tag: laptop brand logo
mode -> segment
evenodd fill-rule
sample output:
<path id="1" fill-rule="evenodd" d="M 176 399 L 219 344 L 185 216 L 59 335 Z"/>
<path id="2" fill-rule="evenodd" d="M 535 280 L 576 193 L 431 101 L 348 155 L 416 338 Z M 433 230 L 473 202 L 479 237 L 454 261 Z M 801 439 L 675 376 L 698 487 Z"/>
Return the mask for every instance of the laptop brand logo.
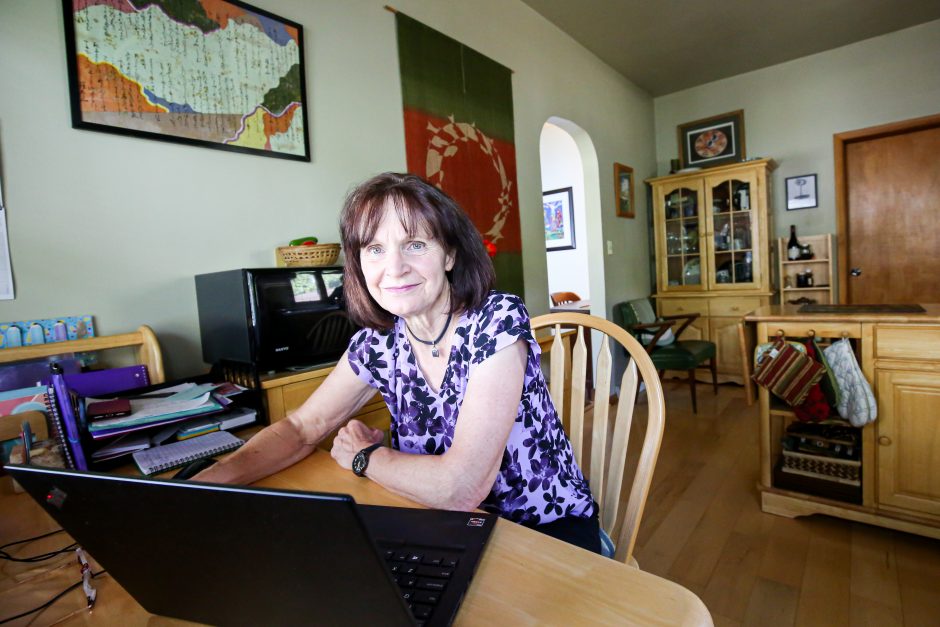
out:
<path id="1" fill-rule="evenodd" d="M 482 527 L 485 523 L 485 519 L 477 517 L 472 517 L 468 519 L 467 526 L 470 527 Z"/>

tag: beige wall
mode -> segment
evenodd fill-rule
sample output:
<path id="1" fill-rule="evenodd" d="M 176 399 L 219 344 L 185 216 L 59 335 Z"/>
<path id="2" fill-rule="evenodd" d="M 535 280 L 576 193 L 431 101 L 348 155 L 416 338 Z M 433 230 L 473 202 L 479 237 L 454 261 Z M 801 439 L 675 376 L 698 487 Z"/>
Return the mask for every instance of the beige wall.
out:
<path id="1" fill-rule="evenodd" d="M 676 130 L 678 124 L 742 108 L 745 116 L 746 153 L 750 157 L 773 157 L 779 165 L 772 179 L 776 236 L 784 236 L 795 223 L 799 234 L 836 233 L 833 175 L 833 134 L 940 112 L 940 20 L 847 46 L 665 96 L 655 99 L 657 165 L 660 173 L 668 172 L 669 159 L 678 157 Z M 785 208 L 784 179 L 792 176 L 817 173 L 819 208 L 787 212 Z"/>
<path id="2" fill-rule="evenodd" d="M 0 155 L 17 299 L 0 302 L 0 321 L 92 313 L 102 334 L 125 332 L 144 322 L 154 327 L 163 345 L 170 376 L 181 376 L 202 369 L 193 286 L 194 274 L 233 268 L 273 265 L 273 248 L 293 237 L 315 233 L 324 241 L 337 241 L 337 211 L 347 188 L 375 172 L 405 168 L 402 117 L 394 17 L 382 8 L 385 0 L 258 0 L 257 5 L 304 25 L 312 163 L 300 163 L 74 129 L 70 125 L 62 16 L 59 2 L 28 0 L 0 1 Z M 636 167 L 638 181 L 655 173 L 652 99 L 517 0 L 399 0 L 395 7 L 513 69 L 515 125 L 527 300 L 534 314 L 544 312 L 547 293 L 539 166 L 539 134 L 546 119 L 555 115 L 575 122 L 591 136 L 601 172 L 602 224 L 590 227 L 618 243 L 603 272 L 609 304 L 647 292 L 646 244 L 645 219 L 619 220 L 614 216 L 611 165 L 614 160 Z"/>

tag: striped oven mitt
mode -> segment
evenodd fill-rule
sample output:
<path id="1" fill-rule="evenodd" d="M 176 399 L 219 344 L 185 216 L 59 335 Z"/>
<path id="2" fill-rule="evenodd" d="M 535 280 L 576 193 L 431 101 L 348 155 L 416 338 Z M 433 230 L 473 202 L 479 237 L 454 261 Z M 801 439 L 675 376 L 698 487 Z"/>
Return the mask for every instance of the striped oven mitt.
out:
<path id="1" fill-rule="evenodd" d="M 752 378 L 758 384 L 768 389 L 791 406 L 801 405 L 812 387 L 819 381 L 825 373 L 824 367 L 812 358 L 781 339 L 778 339 L 771 348 L 755 366 L 755 372 Z"/>

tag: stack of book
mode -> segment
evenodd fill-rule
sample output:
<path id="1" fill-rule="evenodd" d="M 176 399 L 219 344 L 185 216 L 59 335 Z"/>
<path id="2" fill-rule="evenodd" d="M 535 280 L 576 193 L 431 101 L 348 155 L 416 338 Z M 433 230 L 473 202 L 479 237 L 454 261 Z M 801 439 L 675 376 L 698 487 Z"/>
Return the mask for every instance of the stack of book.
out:
<path id="1" fill-rule="evenodd" d="M 192 436 L 254 422 L 256 416 L 254 410 L 223 412 L 232 401 L 228 397 L 245 389 L 230 384 L 188 382 L 136 395 L 121 394 L 115 397 L 111 392 L 148 385 L 149 381 L 144 365 L 66 376 L 56 367 L 46 388 L 45 401 L 54 436 L 62 448 L 65 466 L 85 471 L 91 462 L 103 462 L 178 438 L 181 427 L 187 427 L 186 421 L 219 416 L 212 424 L 200 424 Z"/>

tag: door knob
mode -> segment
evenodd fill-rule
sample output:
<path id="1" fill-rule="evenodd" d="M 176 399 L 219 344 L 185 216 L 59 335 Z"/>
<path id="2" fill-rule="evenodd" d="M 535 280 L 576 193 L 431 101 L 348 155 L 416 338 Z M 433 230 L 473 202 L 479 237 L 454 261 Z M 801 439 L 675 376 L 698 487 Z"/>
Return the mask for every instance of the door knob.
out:
<path id="1" fill-rule="evenodd" d="M 850 271 L 850 276 L 855 277 L 861 276 L 862 272 L 861 268 L 852 268 Z"/>
<path id="2" fill-rule="evenodd" d="M 892 441 L 890 437 L 883 435 L 878 438 L 878 443 L 883 446 L 888 446 L 892 444 Z"/>

